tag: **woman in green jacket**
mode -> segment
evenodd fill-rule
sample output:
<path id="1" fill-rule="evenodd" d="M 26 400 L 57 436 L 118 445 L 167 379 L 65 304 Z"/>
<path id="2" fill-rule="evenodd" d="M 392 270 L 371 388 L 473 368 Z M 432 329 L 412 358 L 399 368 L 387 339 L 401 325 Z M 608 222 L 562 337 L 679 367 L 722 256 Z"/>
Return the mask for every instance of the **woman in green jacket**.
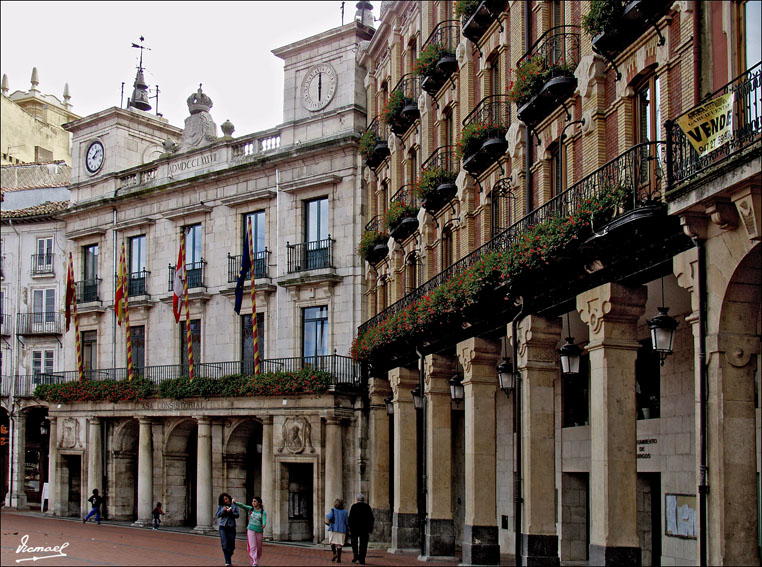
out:
<path id="1" fill-rule="evenodd" d="M 252 500 L 252 506 L 239 503 L 234 499 L 232 501 L 235 505 L 245 510 L 249 516 L 249 522 L 247 528 L 247 548 L 251 561 L 251 566 L 257 566 L 261 560 L 262 548 L 263 531 L 266 525 L 266 513 L 263 508 L 261 497 L 255 496 Z"/>

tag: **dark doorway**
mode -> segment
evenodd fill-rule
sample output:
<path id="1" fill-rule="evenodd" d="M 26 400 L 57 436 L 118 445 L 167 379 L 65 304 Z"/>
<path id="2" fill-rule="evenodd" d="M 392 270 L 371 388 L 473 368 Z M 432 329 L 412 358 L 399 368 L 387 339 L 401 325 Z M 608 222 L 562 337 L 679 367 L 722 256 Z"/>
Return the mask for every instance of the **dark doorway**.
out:
<path id="1" fill-rule="evenodd" d="M 186 490 L 186 508 L 184 525 L 196 527 L 197 523 L 196 519 L 197 503 L 197 446 L 198 440 L 197 427 L 194 427 L 188 436 L 187 443 L 187 449 L 186 468 L 185 472 L 186 480 L 185 486 Z"/>
<path id="2" fill-rule="evenodd" d="M 29 503 L 33 505 L 40 505 L 43 487 L 48 480 L 49 423 L 47 419 L 47 410 L 43 408 L 32 408 L 25 415 L 26 419 L 25 432 L 24 489 Z"/>
<path id="3" fill-rule="evenodd" d="M 642 566 L 650 565 L 655 566 L 661 565 L 661 484 L 660 473 L 639 473 L 637 480 L 637 500 L 638 530 L 639 540 L 642 552 Z"/>
<path id="4" fill-rule="evenodd" d="M 313 541 L 313 524 L 312 520 L 313 508 L 313 465 L 309 463 L 287 463 L 288 491 L 288 528 L 287 539 L 293 541 Z"/>
<path id="5" fill-rule="evenodd" d="M 62 455 L 63 467 L 61 473 L 61 486 L 66 487 L 65 494 L 68 494 L 68 500 L 64 499 L 65 505 L 63 513 L 67 516 L 81 516 L 82 512 L 81 493 L 81 455 Z"/>

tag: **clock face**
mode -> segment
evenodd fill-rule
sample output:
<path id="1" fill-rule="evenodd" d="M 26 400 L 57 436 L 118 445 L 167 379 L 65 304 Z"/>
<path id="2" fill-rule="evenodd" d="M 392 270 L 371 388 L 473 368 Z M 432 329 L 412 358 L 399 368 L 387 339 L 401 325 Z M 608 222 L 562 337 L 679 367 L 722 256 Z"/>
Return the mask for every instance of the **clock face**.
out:
<path id="1" fill-rule="evenodd" d="M 329 104 L 335 94 L 337 83 L 337 78 L 336 73 L 331 65 L 324 63 L 315 66 L 309 70 L 302 83 L 302 98 L 305 108 L 313 112 L 323 109 Z"/>
<path id="2" fill-rule="evenodd" d="M 102 166 L 104 158 L 104 149 L 102 143 L 96 140 L 95 142 L 91 143 L 86 152 L 85 161 L 86 169 L 91 173 L 97 172 Z"/>

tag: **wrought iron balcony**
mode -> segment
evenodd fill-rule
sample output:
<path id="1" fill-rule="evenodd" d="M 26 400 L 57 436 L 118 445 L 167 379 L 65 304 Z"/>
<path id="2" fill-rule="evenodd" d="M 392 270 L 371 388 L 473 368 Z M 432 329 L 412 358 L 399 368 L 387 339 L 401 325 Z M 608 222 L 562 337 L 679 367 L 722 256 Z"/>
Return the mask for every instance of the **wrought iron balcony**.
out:
<path id="1" fill-rule="evenodd" d="M 395 193 L 390 199 L 390 203 L 385 216 L 385 223 L 389 230 L 390 236 L 400 243 L 415 233 L 419 225 L 417 217 L 418 211 L 421 207 L 421 199 L 416 193 L 414 184 L 406 184 Z"/>
<path id="2" fill-rule="evenodd" d="M 382 115 L 383 119 L 389 126 L 392 132 L 397 136 L 401 138 L 415 122 L 419 118 L 420 114 L 418 107 L 418 98 L 420 95 L 420 79 L 411 73 L 403 75 L 391 92 L 387 101 L 387 105 Z"/>
<path id="3" fill-rule="evenodd" d="M 54 253 L 45 253 L 41 254 L 31 254 L 31 275 L 54 275 L 54 263 L 55 257 Z"/>
<path id="4" fill-rule="evenodd" d="M 388 238 L 383 223 L 383 218 L 379 215 L 372 218 L 365 226 L 363 235 L 359 246 L 360 252 L 364 259 L 374 266 L 386 257 L 389 251 L 387 243 Z"/>
<path id="5" fill-rule="evenodd" d="M 265 250 L 254 252 L 254 269 L 255 279 L 268 278 L 269 276 L 268 265 L 271 253 L 265 246 Z M 228 283 L 233 283 L 237 282 L 241 267 L 242 255 L 231 256 L 228 252 Z M 246 280 L 251 279 L 251 270 L 248 270 L 245 275 Z"/>
<path id="6" fill-rule="evenodd" d="M 287 242 L 287 272 L 292 273 L 329 268 L 335 268 L 334 262 L 333 251 L 335 240 L 328 235 L 328 238 L 322 240 L 300 243 L 292 245 Z"/>
<path id="7" fill-rule="evenodd" d="M 147 279 L 150 272 L 146 270 L 142 270 L 128 274 L 128 280 L 127 284 L 128 290 L 128 297 L 147 295 Z"/>
<path id="8" fill-rule="evenodd" d="M 63 318 L 61 314 L 56 312 L 36 312 L 34 313 L 19 313 L 17 316 L 17 326 L 16 331 L 18 335 L 58 335 L 63 334 Z"/>
<path id="9" fill-rule="evenodd" d="M 365 164 L 372 169 L 375 169 L 391 154 L 388 146 L 389 128 L 387 124 L 381 122 L 377 116 L 373 120 L 366 130 L 360 141 L 360 150 L 365 158 Z"/>
<path id="10" fill-rule="evenodd" d="M 362 334 L 412 305 L 434 290 L 473 265 L 488 253 L 495 251 L 506 251 L 535 227 L 550 220 L 569 215 L 588 204 L 592 198 L 617 191 L 622 197 L 612 219 L 600 219 L 600 226 L 592 226 L 589 230 L 600 237 L 591 239 L 589 246 L 601 245 L 605 236 L 633 221 L 655 218 L 661 225 L 665 225 L 666 211 L 662 201 L 662 179 L 659 156 L 664 147 L 664 141 L 636 145 L 607 163 L 560 194 L 536 209 L 471 253 L 455 263 L 359 327 L 359 333 Z M 654 230 L 654 236 L 659 246 L 663 246 L 658 230 Z M 536 292 L 541 286 L 535 286 L 526 293 Z M 564 281 L 563 286 L 569 287 L 570 281 Z M 625 254 L 619 250 L 619 257 L 624 258 Z M 556 301 L 563 301 L 564 297 L 556 297 Z M 631 260 L 627 269 L 633 268 Z"/>
<path id="11" fill-rule="evenodd" d="M 505 137 L 510 125 L 509 99 L 508 95 L 493 95 L 483 98 L 463 121 L 463 134 L 458 146 L 463 162 L 463 167 L 468 173 L 477 176 L 485 171 L 505 154 L 508 143 Z"/>
<path id="12" fill-rule="evenodd" d="M 511 87 L 511 95 L 518 107 L 517 117 L 528 125 L 535 125 L 550 114 L 560 105 L 565 105 L 564 101 L 572 95 L 577 85 L 577 80 L 574 73 L 580 59 L 580 26 L 557 26 L 546 31 L 519 60 L 515 71 L 516 77 Z"/>
<path id="13" fill-rule="evenodd" d="M 421 53 L 417 64 L 416 73 L 421 76 L 421 88 L 434 98 L 450 77 L 458 68 L 455 51 L 460 39 L 460 22 L 456 20 L 446 20 L 437 24 L 421 48 Z"/>
<path id="14" fill-rule="evenodd" d="M 714 148 L 699 154 L 690 142 L 688 136 L 682 131 L 677 122 L 680 118 L 666 122 L 667 146 L 667 173 L 670 196 L 677 193 L 685 183 L 706 172 L 719 167 L 725 162 L 745 156 L 751 147 L 756 145 L 757 156 L 762 136 L 762 64 L 758 63 L 707 98 L 712 99 L 725 94 L 734 94 L 732 109 L 732 131 L 729 138 L 723 143 Z M 700 139 L 705 138 L 707 134 L 697 128 L 692 137 Z M 710 132 L 718 125 L 708 122 L 707 127 Z M 690 115 L 696 109 L 694 108 L 680 116 Z"/>
<path id="15" fill-rule="evenodd" d="M 185 267 L 186 271 L 187 285 L 189 289 L 205 287 L 205 266 L 207 262 L 202 259 L 199 262 L 187 263 Z M 173 291 L 174 285 L 174 279 L 176 267 L 172 265 L 168 265 L 168 291 Z"/>
<path id="16" fill-rule="evenodd" d="M 335 355 L 320 355 L 318 356 L 266 359 L 260 361 L 260 373 L 275 372 L 294 372 L 309 368 L 326 372 L 332 375 L 331 385 L 336 386 L 345 386 L 358 387 L 362 385 L 360 364 L 345 356 Z M 254 364 L 253 360 L 218 362 L 199 362 L 194 364 L 194 376 L 198 378 L 208 378 L 217 379 L 235 374 L 254 375 Z M 68 371 L 16 376 L 17 382 L 16 395 L 31 396 L 36 386 L 40 384 L 52 384 L 79 381 L 78 370 Z M 164 381 L 187 376 L 187 365 L 172 364 L 168 365 L 146 366 L 133 370 L 134 376 L 144 377 L 157 385 Z M 106 368 L 102 369 L 84 369 L 83 380 L 123 380 L 128 378 L 128 368 Z M 3 391 L 5 391 L 5 378 L 10 384 L 10 377 L 3 376 Z"/>
<path id="17" fill-rule="evenodd" d="M 0 317 L 0 335 L 4 336 L 8 336 L 12 335 L 13 331 L 12 324 L 12 316 L 4 312 Z"/>
<path id="18" fill-rule="evenodd" d="M 455 182 L 459 169 L 459 165 L 456 158 L 455 146 L 441 146 L 434 151 L 421 166 L 421 176 L 418 183 L 418 191 L 421 198 L 423 208 L 430 212 L 435 213 L 454 198 L 457 193 L 457 187 Z"/>
<path id="19" fill-rule="evenodd" d="M 101 280 L 100 278 L 92 278 L 75 282 L 76 298 L 77 303 L 85 303 L 99 301 L 99 287 Z"/>
<path id="20" fill-rule="evenodd" d="M 478 46 L 481 39 L 487 30 L 498 17 L 505 4 L 505 0 L 485 0 L 478 3 L 473 12 L 465 13 L 462 18 L 462 35 Z"/>

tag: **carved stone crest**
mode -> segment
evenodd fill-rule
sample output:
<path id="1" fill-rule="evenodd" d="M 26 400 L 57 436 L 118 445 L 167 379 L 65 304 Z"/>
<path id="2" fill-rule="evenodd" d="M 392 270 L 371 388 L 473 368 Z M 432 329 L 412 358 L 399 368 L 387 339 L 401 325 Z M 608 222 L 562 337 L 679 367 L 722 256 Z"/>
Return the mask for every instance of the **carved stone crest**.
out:
<path id="1" fill-rule="evenodd" d="M 289 417 L 284 422 L 282 428 L 282 438 L 280 446 L 278 449 L 279 454 L 285 451 L 294 454 L 298 454 L 303 452 L 308 448 L 310 453 L 314 453 L 315 451 L 311 441 L 311 426 L 308 420 L 303 417 Z"/>
<path id="2" fill-rule="evenodd" d="M 70 449 L 76 447 L 79 443 L 79 433 L 80 425 L 79 420 L 71 418 L 64 418 L 62 425 L 62 434 L 61 447 L 65 449 Z"/>

